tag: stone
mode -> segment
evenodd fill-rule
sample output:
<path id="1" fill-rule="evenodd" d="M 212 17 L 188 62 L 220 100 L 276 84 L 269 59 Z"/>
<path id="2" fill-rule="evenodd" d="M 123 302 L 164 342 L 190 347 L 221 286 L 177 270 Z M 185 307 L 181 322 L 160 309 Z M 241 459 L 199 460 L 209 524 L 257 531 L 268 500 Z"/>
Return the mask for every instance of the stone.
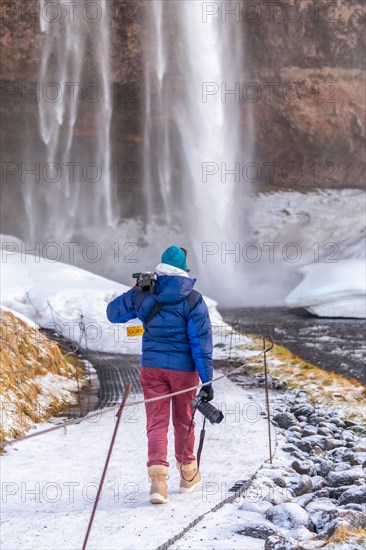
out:
<path id="1" fill-rule="evenodd" d="M 350 464 L 345 462 L 341 462 L 341 463 L 336 464 L 334 470 L 336 472 L 343 471 L 351 469 L 351 465 Z"/>
<path id="2" fill-rule="evenodd" d="M 278 486 L 283 488 L 286 487 L 286 481 L 282 473 L 282 469 L 272 469 L 264 468 L 260 470 L 259 475 L 262 476 L 266 477 L 270 479 Z"/>
<path id="3" fill-rule="evenodd" d="M 343 446 L 343 442 L 334 438 L 325 438 L 325 445 L 324 449 L 327 450 L 332 450 L 336 448 L 341 447 Z"/>
<path id="4" fill-rule="evenodd" d="M 296 544 L 295 546 L 292 541 L 290 541 L 283 536 L 276 535 L 272 535 L 266 539 L 265 543 L 264 550 L 300 550 L 300 546 Z"/>
<path id="5" fill-rule="evenodd" d="M 283 446 L 282 449 L 283 450 L 286 452 L 290 452 L 291 453 L 298 450 L 296 446 L 291 444 L 287 444 Z"/>
<path id="6" fill-rule="evenodd" d="M 311 415 L 308 420 L 308 423 L 315 426 L 319 424 L 323 419 L 323 416 L 316 414 L 312 415 Z"/>
<path id="7" fill-rule="evenodd" d="M 364 505 L 353 503 L 349 503 L 343 506 L 345 507 L 343 508 L 348 509 L 355 510 L 366 513 L 366 506 Z"/>
<path id="8" fill-rule="evenodd" d="M 312 477 L 313 491 L 318 491 L 326 486 L 327 482 L 326 481 L 322 476 L 317 475 Z"/>
<path id="9" fill-rule="evenodd" d="M 340 428 L 346 428 L 346 426 L 344 422 L 338 418 L 331 418 L 330 417 L 329 422 Z"/>
<path id="10" fill-rule="evenodd" d="M 366 453 L 358 452 L 354 452 L 353 449 L 345 452 L 342 459 L 348 462 L 353 466 L 358 465 L 362 465 L 366 459 Z"/>
<path id="11" fill-rule="evenodd" d="M 274 525 L 269 522 L 262 519 L 262 521 L 256 521 L 250 520 L 250 522 L 241 525 L 240 529 L 236 531 L 237 534 L 251 537 L 259 539 L 265 539 L 272 535 L 282 535 L 281 531 Z"/>
<path id="12" fill-rule="evenodd" d="M 361 478 L 365 478 L 365 475 L 362 469 L 358 467 L 354 467 L 344 471 L 334 472 L 330 472 L 327 477 L 328 485 L 331 487 L 338 487 L 346 485 L 352 485 L 357 480 Z"/>
<path id="13" fill-rule="evenodd" d="M 295 406 L 291 408 L 291 412 L 293 412 L 297 418 L 301 416 L 309 417 L 311 415 L 315 412 L 315 408 L 309 404 L 305 404 L 300 406 Z"/>
<path id="14" fill-rule="evenodd" d="M 321 435 L 328 437 L 330 436 L 331 437 L 333 436 L 333 432 L 329 429 L 326 427 L 321 427 L 319 428 L 318 429 L 318 434 Z"/>
<path id="15" fill-rule="evenodd" d="M 313 485 L 311 479 L 308 475 L 295 475 L 293 476 L 289 476 L 287 480 L 287 488 L 293 492 L 295 496 L 300 496 L 306 493 L 310 493 L 313 489 Z"/>
<path id="16" fill-rule="evenodd" d="M 330 537 L 332 536 L 338 527 L 343 526 L 353 529 L 364 528 L 366 525 L 366 514 L 355 510 L 346 510 L 341 508 L 337 508 L 323 513 L 321 520 L 317 526 L 317 531 L 321 536 Z"/>
<path id="17" fill-rule="evenodd" d="M 366 514 L 362 511 L 357 511 L 357 510 L 337 508 L 336 512 L 340 518 L 346 521 L 355 529 L 362 528 L 366 528 Z"/>
<path id="18" fill-rule="evenodd" d="M 315 426 L 308 424 L 310 425 L 306 425 L 303 429 L 303 436 L 305 437 L 315 435 L 318 433 L 318 428 Z"/>
<path id="19" fill-rule="evenodd" d="M 351 503 L 362 504 L 366 504 L 366 485 L 361 485 L 363 486 L 353 487 L 348 489 L 340 496 L 339 501 L 339 505 Z"/>
<path id="20" fill-rule="evenodd" d="M 291 426 L 298 425 L 298 422 L 296 418 L 292 413 L 286 412 L 281 412 L 276 414 L 273 418 L 274 421 L 282 428 L 287 429 L 291 427 Z"/>
<path id="21" fill-rule="evenodd" d="M 292 463 L 292 467 L 297 473 L 311 475 L 309 476 L 315 475 L 316 472 L 314 463 L 311 461 L 303 461 L 301 462 L 297 460 L 293 462 Z"/>
<path id="22" fill-rule="evenodd" d="M 288 428 L 288 431 L 295 431 L 301 434 L 302 434 L 302 428 L 298 425 L 293 425 Z"/>
<path id="23" fill-rule="evenodd" d="M 325 477 L 333 470 L 334 466 L 331 460 L 325 460 L 316 465 L 316 470 L 319 476 Z"/>
<path id="24" fill-rule="evenodd" d="M 265 514 L 265 518 L 275 524 L 277 527 L 288 530 L 304 527 L 309 530 L 313 530 L 314 527 L 309 514 L 304 508 L 295 503 L 286 503 L 274 506 L 267 510 Z"/>
<path id="25" fill-rule="evenodd" d="M 325 450 L 327 449 L 327 443 L 328 439 L 326 437 L 318 435 L 311 435 L 309 436 L 303 437 L 297 444 L 297 445 L 301 451 L 305 452 L 309 452 L 308 453 L 316 446 L 320 447 L 320 449 Z"/>

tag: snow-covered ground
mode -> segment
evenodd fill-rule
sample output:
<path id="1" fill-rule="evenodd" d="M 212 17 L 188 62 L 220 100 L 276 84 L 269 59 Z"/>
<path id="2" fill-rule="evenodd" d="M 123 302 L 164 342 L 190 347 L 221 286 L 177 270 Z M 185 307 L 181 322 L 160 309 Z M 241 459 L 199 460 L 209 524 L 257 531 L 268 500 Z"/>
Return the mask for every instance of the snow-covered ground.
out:
<path id="1" fill-rule="evenodd" d="M 302 307 L 319 316 L 326 317 L 343 317 L 366 318 L 366 261 L 361 259 L 352 260 L 343 260 L 333 264 L 315 264 L 304 266 L 299 270 L 304 277 L 302 281 L 286 298 L 285 303 L 290 307 Z"/>
<path id="2" fill-rule="evenodd" d="M 78 342 L 84 336 L 80 331 L 79 323 L 82 315 L 86 330 L 87 345 L 88 349 L 116 353 L 139 354 L 141 349 L 141 337 L 136 336 L 132 337 L 127 336 L 127 326 L 140 325 L 139 319 L 125 324 L 111 324 L 106 317 L 106 308 L 108 303 L 117 296 L 131 288 L 80 268 L 58 262 L 51 262 L 36 255 L 17 253 L 4 253 L 2 265 L 1 297 L 2 305 L 29 318 L 44 328 L 51 328 L 73 341 Z M 213 328 L 214 345 L 221 344 L 215 347 L 215 358 L 227 358 L 231 329 L 222 319 L 216 308 L 216 302 L 205 296 Z M 246 341 L 243 335 L 240 342 L 235 341 L 234 346 L 239 350 Z M 85 337 L 81 344 L 85 347 Z"/>
<path id="3" fill-rule="evenodd" d="M 227 413 L 221 425 L 207 427 L 201 467 L 203 478 L 202 488 L 189 495 L 178 493 L 179 477 L 175 466 L 172 428 L 169 433 L 169 458 L 171 465 L 169 484 L 170 503 L 163 506 L 151 506 L 148 502 L 149 485 L 145 463 L 146 457 L 145 414 L 143 406 L 125 409 L 88 546 L 94 549 L 146 549 L 155 548 L 177 534 L 199 515 L 204 513 L 230 495 L 229 490 L 236 481 L 250 478 L 268 457 L 267 422 L 260 413 L 265 410 L 263 390 L 245 390 L 226 379 L 216 383 L 215 404 Z M 115 422 L 114 413 L 107 413 L 99 418 L 69 427 L 65 433 L 61 430 L 19 443 L 7 449 L 7 454 L 2 458 L 3 524 L 1 532 L 3 549 L 70 549 L 81 548 Z M 216 535 L 221 541 L 208 543 L 210 547 L 227 548 L 227 535 L 241 524 L 233 514 L 227 529 Z M 242 548 L 259 549 L 264 547 L 264 542 L 237 535 Z M 204 526 L 201 537 L 208 542 L 207 536 L 211 536 Z M 196 442 L 202 419 L 197 418 Z M 201 525 L 207 526 L 204 519 Z"/>

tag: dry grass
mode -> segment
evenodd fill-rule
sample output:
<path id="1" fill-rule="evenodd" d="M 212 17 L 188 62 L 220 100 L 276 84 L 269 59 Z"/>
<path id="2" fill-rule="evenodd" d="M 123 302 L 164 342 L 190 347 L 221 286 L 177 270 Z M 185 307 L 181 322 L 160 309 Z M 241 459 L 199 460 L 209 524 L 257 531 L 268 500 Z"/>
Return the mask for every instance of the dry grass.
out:
<path id="1" fill-rule="evenodd" d="M 333 535 L 329 540 L 330 543 L 335 542 L 345 542 L 351 539 L 358 543 L 366 544 L 366 531 L 364 528 L 350 529 L 344 526 L 338 527 Z"/>
<path id="2" fill-rule="evenodd" d="M 44 380 L 51 375 L 50 381 L 59 382 L 61 387 L 64 380 L 69 387 L 76 376 L 82 377 L 82 372 L 79 366 L 74 364 L 74 357 L 63 358 L 60 348 L 41 333 L 37 328 L 33 328 L 11 313 L 0 310 L 1 329 L 0 342 L 1 361 L 0 366 L 0 397 L 1 403 L 0 440 L 22 436 L 36 422 L 44 421 L 54 414 L 65 409 L 65 406 L 75 403 L 75 398 L 69 390 L 57 392 L 48 391 L 44 386 Z"/>
<path id="3" fill-rule="evenodd" d="M 303 360 L 284 347 L 276 344 L 268 354 L 268 368 L 270 374 L 281 381 L 286 381 L 290 389 L 302 390 L 307 393 L 310 401 L 315 405 L 320 405 L 337 410 L 342 410 L 347 418 L 364 422 L 366 418 L 366 409 L 365 405 L 366 389 L 361 383 L 355 380 L 346 379 L 341 375 L 325 371 Z M 263 371 L 263 358 L 258 358 L 254 360 L 248 359 L 248 363 L 252 368 L 254 373 Z M 262 345 L 261 341 L 253 339 L 258 347 Z"/>

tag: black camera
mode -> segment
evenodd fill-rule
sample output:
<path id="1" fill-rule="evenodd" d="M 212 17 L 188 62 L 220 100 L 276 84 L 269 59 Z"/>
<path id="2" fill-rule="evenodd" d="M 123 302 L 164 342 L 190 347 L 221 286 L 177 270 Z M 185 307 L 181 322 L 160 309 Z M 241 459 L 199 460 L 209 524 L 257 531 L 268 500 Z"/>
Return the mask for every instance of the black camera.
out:
<path id="1" fill-rule="evenodd" d="M 201 414 L 212 424 L 218 424 L 222 422 L 224 415 L 221 411 L 205 400 L 207 394 L 202 388 L 199 393 L 191 402 L 191 408 L 198 409 Z"/>
<path id="2" fill-rule="evenodd" d="M 135 273 L 131 276 L 136 280 L 136 286 L 141 290 L 145 290 L 143 291 L 149 290 L 153 295 L 155 292 L 155 288 L 156 284 L 157 276 L 156 274 L 149 272 L 145 272 L 147 273 Z"/>

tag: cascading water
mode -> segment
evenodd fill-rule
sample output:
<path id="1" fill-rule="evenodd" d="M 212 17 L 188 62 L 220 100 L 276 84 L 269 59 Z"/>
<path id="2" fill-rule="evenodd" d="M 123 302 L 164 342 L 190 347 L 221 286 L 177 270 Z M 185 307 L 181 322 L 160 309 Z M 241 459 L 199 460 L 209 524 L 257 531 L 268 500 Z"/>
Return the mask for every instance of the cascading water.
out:
<path id="1" fill-rule="evenodd" d="M 240 118 L 240 106 L 231 93 L 225 95 L 225 90 L 232 90 L 243 74 L 243 52 L 242 29 L 235 21 L 222 21 L 219 15 L 205 15 L 205 2 L 190 1 L 167 3 L 160 0 L 149 2 L 150 36 L 155 36 L 155 43 L 146 60 L 145 165 L 144 184 L 149 204 L 148 211 L 152 217 L 165 219 L 168 223 L 172 218 L 179 226 L 180 243 L 187 243 L 194 255 L 194 272 L 200 274 L 206 291 L 216 295 L 217 285 L 230 276 L 235 262 L 226 262 L 221 252 L 230 249 L 245 236 L 245 197 L 247 193 L 231 171 L 251 159 L 252 119 L 248 112 L 244 138 Z M 210 275 L 208 284 L 207 271 Z"/>
<path id="2" fill-rule="evenodd" d="M 113 225 L 115 213 L 110 167 L 110 126 L 112 114 L 112 105 L 109 81 L 110 77 L 110 58 L 108 1 L 94 3 L 94 13 L 90 11 L 93 7 L 83 0 L 77 3 L 75 12 L 66 11 L 61 0 L 50 3 L 46 0 L 39 0 L 41 30 L 44 34 L 39 73 L 40 96 L 39 107 L 39 119 L 40 133 L 45 151 L 35 151 L 30 143 L 28 157 L 31 162 L 39 158 L 41 181 L 37 183 L 30 177 L 24 186 L 26 210 L 29 222 L 28 240 L 32 241 L 39 240 L 44 242 L 50 238 L 62 243 L 72 237 L 76 230 L 83 231 L 88 225 L 99 226 Z M 88 55 L 92 60 L 91 69 L 86 69 Z M 59 12 L 62 17 L 54 17 Z"/>

